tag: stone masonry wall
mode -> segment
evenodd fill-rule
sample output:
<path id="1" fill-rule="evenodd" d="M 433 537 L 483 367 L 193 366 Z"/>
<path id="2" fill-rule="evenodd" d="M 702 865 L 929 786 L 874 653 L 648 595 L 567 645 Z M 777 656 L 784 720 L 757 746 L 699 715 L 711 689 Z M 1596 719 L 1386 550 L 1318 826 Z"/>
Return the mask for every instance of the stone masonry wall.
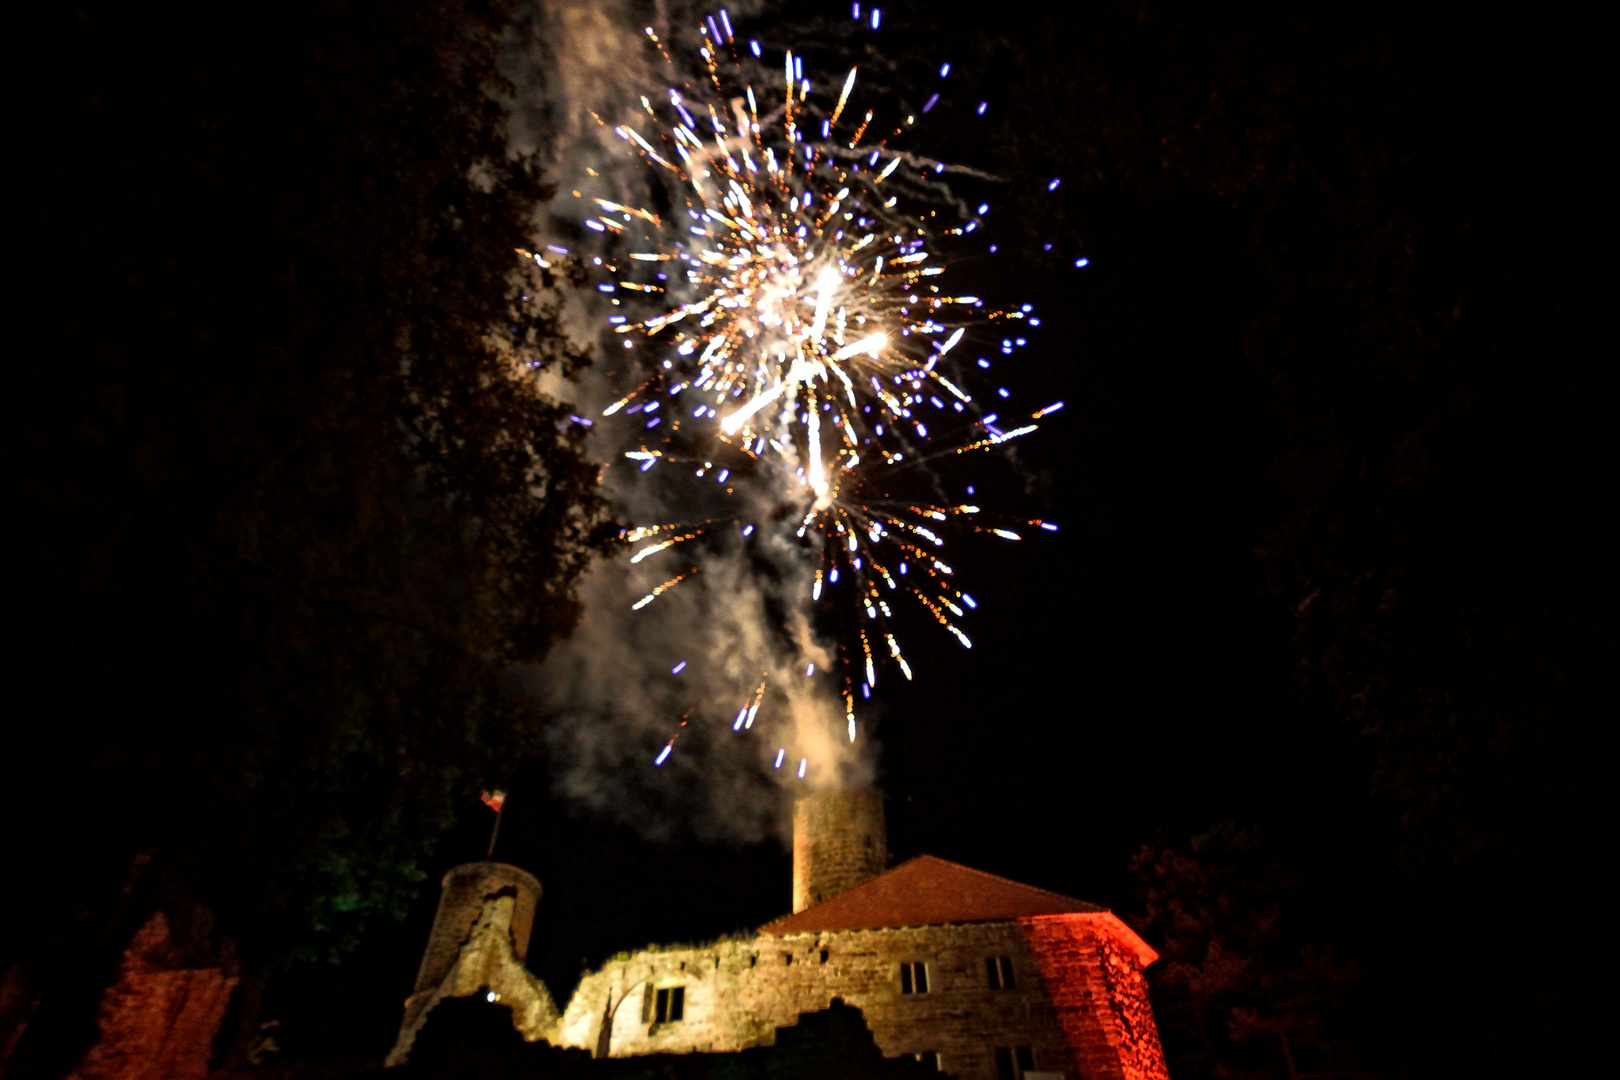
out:
<path id="1" fill-rule="evenodd" d="M 792 911 L 796 912 L 836 896 L 885 872 L 888 862 L 885 821 L 881 796 L 871 792 L 852 789 L 832 789 L 801 797 L 794 805 Z"/>
<path id="2" fill-rule="evenodd" d="M 442 982 L 483 913 L 486 901 L 499 894 L 513 896 L 510 930 L 514 950 L 519 961 L 525 958 L 537 902 L 541 894 L 540 882 L 527 872 L 509 864 L 484 862 L 458 865 L 447 872 L 442 881 L 440 901 L 413 991 L 418 994 L 432 990 Z"/>
<path id="3" fill-rule="evenodd" d="M 1120 945 L 1098 920 L 1083 915 L 1032 916 L 1019 919 L 1049 990 L 1055 1013 L 1070 1046 L 1074 1073 L 1084 1080 L 1169 1080 L 1148 998 L 1146 981 L 1138 959 Z"/>
<path id="4" fill-rule="evenodd" d="M 1067 1037 L 1041 979 L 1042 968 L 1021 926 L 1011 922 L 749 938 L 693 948 L 663 948 L 622 955 L 582 981 L 565 1011 L 555 1042 L 600 1052 L 603 1017 L 610 1017 L 610 1035 L 605 1047 L 614 1056 L 663 1052 L 732 1051 L 773 1041 L 776 1027 L 792 1024 L 801 1012 L 826 1008 L 835 996 L 862 1010 L 881 1050 L 888 1056 L 940 1052 L 944 1068 L 962 1080 L 996 1080 L 995 1047 L 1031 1046 L 1037 1070 L 1073 1074 Z M 644 995 L 675 986 L 684 987 L 684 1019 L 659 1025 L 643 1018 Z M 984 961 L 990 956 L 1009 956 L 1017 980 L 1015 989 L 990 990 Z M 927 963 L 929 993 L 901 993 L 900 963 Z"/>
<path id="5" fill-rule="evenodd" d="M 415 993 L 405 1002 L 405 1015 L 395 1045 L 385 1062 L 389 1067 L 403 1064 L 408 1058 L 416 1036 L 425 1025 L 431 1012 L 443 999 L 489 993 L 492 1001 L 500 1001 L 512 1009 L 514 1025 L 527 1041 L 554 1040 L 559 1019 L 553 1000 L 544 984 L 524 968 L 514 944 L 514 920 L 523 917 L 518 896 L 499 895 L 484 902 L 477 920 L 438 983 Z"/>
<path id="6" fill-rule="evenodd" d="M 116 981 L 104 993 L 98 1014 L 98 1039 L 71 1075 L 69 1080 L 202 1080 L 207 1073 L 213 1042 L 239 977 L 233 950 L 218 958 L 218 966 L 201 966 L 171 939 L 168 920 L 158 912 L 138 931 L 125 953 Z"/>

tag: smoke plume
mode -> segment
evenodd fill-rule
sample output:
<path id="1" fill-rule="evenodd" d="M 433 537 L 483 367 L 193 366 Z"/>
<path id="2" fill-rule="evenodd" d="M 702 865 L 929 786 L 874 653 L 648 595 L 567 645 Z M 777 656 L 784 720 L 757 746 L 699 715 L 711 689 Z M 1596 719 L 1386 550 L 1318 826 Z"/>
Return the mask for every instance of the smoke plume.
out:
<path id="1" fill-rule="evenodd" d="M 870 784 L 875 747 L 863 727 L 850 739 L 835 648 L 817 635 L 809 604 L 815 556 L 795 534 L 805 507 L 784 503 L 784 476 L 699 477 L 686 465 L 662 464 L 648 473 L 623 455 L 642 446 L 639 418 L 602 417 L 603 409 L 645 379 L 644 360 L 634 360 L 604 328 L 609 306 L 594 294 L 573 306 L 572 334 L 595 346 L 599 360 L 577 383 L 553 388 L 593 422 L 588 451 L 604 465 L 602 487 L 631 525 L 679 525 L 664 538 L 701 533 L 632 565 L 628 545 L 594 566 L 581 583 L 583 614 L 577 630 L 540 666 L 522 672 L 526 687 L 543 703 L 560 793 L 595 812 L 627 822 L 653 837 L 686 829 L 706 838 L 751 841 L 782 831 L 792 793 L 817 787 Z M 558 193 L 537 222 L 537 247 L 561 248 L 588 265 L 602 254 L 601 241 L 579 226 L 592 197 L 641 206 L 656 196 L 646 167 L 612 131 L 618 125 L 645 119 L 639 100 L 683 81 L 648 44 L 645 27 L 653 26 L 678 60 L 696 55 L 698 9 L 683 4 L 542 0 L 514 28 L 506 68 L 514 85 L 513 144 L 538 154 Z M 746 5 L 728 5 L 734 21 L 752 13 Z M 672 276 L 670 304 L 687 299 Z M 679 583 L 645 601 L 661 585 L 683 575 Z"/>

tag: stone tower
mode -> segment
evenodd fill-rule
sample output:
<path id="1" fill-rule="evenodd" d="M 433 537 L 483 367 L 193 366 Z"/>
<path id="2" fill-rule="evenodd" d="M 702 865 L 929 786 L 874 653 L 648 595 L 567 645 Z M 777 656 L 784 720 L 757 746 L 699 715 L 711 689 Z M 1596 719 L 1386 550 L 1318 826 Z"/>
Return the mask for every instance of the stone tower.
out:
<path id="1" fill-rule="evenodd" d="M 881 797 L 873 792 L 851 789 L 830 789 L 799 798 L 794 805 L 792 911 L 796 913 L 886 872 L 888 860 L 884 812 Z"/>
<path id="2" fill-rule="evenodd" d="M 440 902 L 411 997 L 406 1000 L 404 1017 L 396 1043 L 385 1064 L 393 1066 L 405 1063 L 416 1036 L 434 1007 L 445 998 L 482 994 L 511 1008 L 515 1027 L 529 1042 L 549 1037 L 560 1018 L 545 986 L 523 967 L 542 886 L 534 876 L 515 866 L 484 861 L 453 867 L 443 878 Z"/>
<path id="3" fill-rule="evenodd" d="M 540 882 L 532 875 L 518 867 L 503 863 L 482 862 L 459 865 L 449 870 L 442 880 L 440 902 L 413 991 L 417 995 L 441 985 L 485 910 L 486 901 L 505 896 L 514 897 L 508 931 L 516 961 L 525 961 L 536 909 L 542 890 Z"/>

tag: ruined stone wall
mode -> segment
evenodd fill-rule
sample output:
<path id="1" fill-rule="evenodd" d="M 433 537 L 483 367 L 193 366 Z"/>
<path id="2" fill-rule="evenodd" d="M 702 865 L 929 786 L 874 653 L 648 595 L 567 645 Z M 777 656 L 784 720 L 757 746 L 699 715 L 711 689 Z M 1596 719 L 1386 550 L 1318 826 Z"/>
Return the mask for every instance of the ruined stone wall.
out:
<path id="1" fill-rule="evenodd" d="M 526 871 L 509 864 L 483 862 L 458 865 L 447 872 L 442 881 L 440 902 L 413 991 L 415 995 L 432 990 L 441 984 L 483 913 L 486 900 L 499 895 L 510 895 L 514 899 L 509 930 L 515 955 L 520 962 L 525 959 L 536 907 L 542 891 L 539 881 Z"/>
<path id="2" fill-rule="evenodd" d="M 240 976 L 233 949 L 222 949 L 210 965 L 172 937 L 166 915 L 157 913 L 137 932 L 124 955 L 115 982 L 104 992 L 98 1013 L 98 1038 L 68 1080 L 202 1080 L 206 1076 L 214 1039 Z"/>
<path id="3" fill-rule="evenodd" d="M 995 1047 L 1032 1047 L 1036 1070 L 1073 1075 L 1066 1035 L 1041 980 L 1041 967 L 1020 925 L 1007 922 L 751 938 L 692 948 L 664 948 L 623 955 L 584 979 L 562 1017 L 556 1042 L 619 1056 L 663 1052 L 732 1051 L 773 1041 L 776 1027 L 793 1023 L 799 1013 L 826 1008 L 835 996 L 860 1009 L 886 1057 L 939 1052 L 945 1069 L 964 1080 L 996 1080 Z M 684 988 L 684 1018 L 661 1025 L 643 1017 L 647 995 L 678 986 Z M 1011 959 L 1016 985 L 1013 989 L 990 989 L 985 961 L 995 955 Z M 927 965 L 929 992 L 902 994 L 900 964 L 920 961 Z M 610 1020 L 609 1039 L 601 1039 L 604 1016 Z"/>
<path id="4" fill-rule="evenodd" d="M 876 793 L 851 789 L 833 789 L 801 797 L 794 805 L 793 889 L 792 911 L 796 913 L 840 894 L 883 873 L 887 868 L 886 828 L 882 800 Z"/>
<path id="5" fill-rule="evenodd" d="M 1105 919 L 1083 916 L 1032 916 L 1020 920 L 1051 996 L 1052 1005 L 1071 1049 L 1073 1068 L 1083 1080 L 1169 1080 L 1140 961 L 1108 932 Z"/>
<path id="6" fill-rule="evenodd" d="M 484 900 L 475 921 L 437 984 L 417 991 L 405 1003 L 405 1014 L 395 1046 L 384 1063 L 390 1067 L 406 1063 L 415 1040 L 434 1008 L 444 999 L 482 994 L 511 1008 L 515 1027 L 527 1041 L 555 1040 L 559 1017 L 551 995 L 542 982 L 524 968 L 514 946 L 514 923 L 520 915 L 520 897 L 507 893 Z M 532 921 L 532 903 L 528 914 Z"/>

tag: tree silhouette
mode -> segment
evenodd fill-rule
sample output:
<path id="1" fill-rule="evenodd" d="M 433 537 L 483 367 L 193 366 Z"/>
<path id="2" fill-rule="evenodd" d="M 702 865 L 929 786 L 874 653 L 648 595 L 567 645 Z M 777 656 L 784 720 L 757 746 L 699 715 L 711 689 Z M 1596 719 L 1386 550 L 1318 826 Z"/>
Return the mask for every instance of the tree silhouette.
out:
<path id="1" fill-rule="evenodd" d="M 530 163 L 508 155 L 496 62 L 511 4 L 465 0 L 406 5 L 364 0 L 261 9 L 140 11 L 101 2 L 31 9 L 9 77 L 26 100 L 13 141 L 32 164 L 6 175 L 20 266 L 0 469 L 9 514 L 8 594 L 19 634 L 11 655 L 14 722 L 0 734 L 0 799 L 18 834 L 0 861 L 0 969 L 36 1003 L 28 1041 L 52 1045 L 51 1001 L 71 998 L 63 980 L 91 994 L 146 909 L 203 905 L 241 946 L 250 967 L 341 952 L 373 918 L 400 915 L 422 877 L 421 863 L 458 806 L 532 744 L 527 707 L 502 689 L 503 666 L 539 657 L 573 619 L 572 582 L 592 550 L 601 513 L 578 427 L 538 381 L 572 374 L 586 359 L 559 334 L 561 293 L 576 280 L 520 254 L 543 183 Z"/>

